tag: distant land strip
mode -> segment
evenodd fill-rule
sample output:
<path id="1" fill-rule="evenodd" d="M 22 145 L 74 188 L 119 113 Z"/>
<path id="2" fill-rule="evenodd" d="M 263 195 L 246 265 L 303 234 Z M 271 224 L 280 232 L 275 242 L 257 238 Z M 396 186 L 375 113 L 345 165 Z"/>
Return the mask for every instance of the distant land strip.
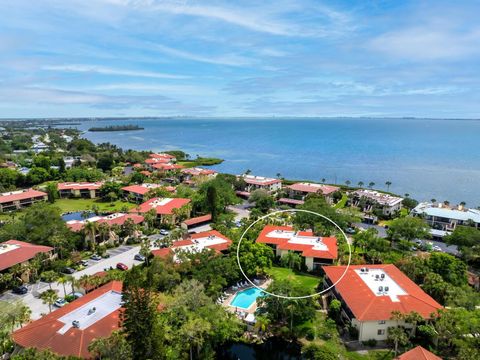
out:
<path id="1" fill-rule="evenodd" d="M 103 132 L 124 131 L 128 131 L 143 130 L 144 128 L 137 125 L 114 125 L 112 126 L 99 127 L 95 127 L 89 128 L 89 130 L 87 131 L 94 132 Z"/>

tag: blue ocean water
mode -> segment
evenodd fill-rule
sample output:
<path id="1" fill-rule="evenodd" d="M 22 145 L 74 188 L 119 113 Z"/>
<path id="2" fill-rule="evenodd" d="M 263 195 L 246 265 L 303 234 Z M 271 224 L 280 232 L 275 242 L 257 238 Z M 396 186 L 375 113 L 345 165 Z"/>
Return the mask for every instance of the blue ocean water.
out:
<path id="1" fill-rule="evenodd" d="M 469 207 L 480 206 L 480 121 L 460 120 L 340 118 L 329 119 L 226 119 L 177 118 L 173 119 L 134 119 L 85 122 L 79 128 L 86 130 L 92 126 L 103 126 L 115 124 L 138 124 L 146 130 L 125 132 L 88 132 L 83 136 L 95 142 L 109 142 L 127 149 L 147 149 L 156 151 L 181 149 L 192 155 L 210 156 L 224 158 L 225 162 L 215 167 L 219 171 L 231 173 L 242 173 L 249 168 L 255 174 L 275 177 L 277 173 L 288 179 L 306 179 L 318 181 L 325 178 L 327 183 L 343 184 L 348 180 L 353 184 L 374 182 L 376 188 L 387 189 L 385 182 L 391 181 L 390 191 L 403 195 L 407 193 L 419 200 L 429 200 L 433 198 L 453 202 L 465 201 Z"/>

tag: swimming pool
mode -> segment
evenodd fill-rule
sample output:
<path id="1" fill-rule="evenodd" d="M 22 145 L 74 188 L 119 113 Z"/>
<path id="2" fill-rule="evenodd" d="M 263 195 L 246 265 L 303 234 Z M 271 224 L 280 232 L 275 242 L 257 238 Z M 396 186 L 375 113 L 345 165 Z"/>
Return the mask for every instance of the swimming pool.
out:
<path id="1" fill-rule="evenodd" d="M 247 309 L 255 303 L 257 298 L 260 296 L 264 296 L 265 294 L 264 292 L 254 287 L 252 287 L 238 292 L 237 293 L 234 298 L 231 302 L 230 305 L 236 307 L 244 309 Z"/>
<path id="2" fill-rule="evenodd" d="M 64 221 L 78 220 L 79 221 L 84 220 L 85 218 L 82 214 L 85 213 L 89 215 L 86 218 L 90 218 L 95 216 L 97 215 L 93 212 L 89 211 L 77 211 L 75 212 L 66 213 L 61 216 Z"/>

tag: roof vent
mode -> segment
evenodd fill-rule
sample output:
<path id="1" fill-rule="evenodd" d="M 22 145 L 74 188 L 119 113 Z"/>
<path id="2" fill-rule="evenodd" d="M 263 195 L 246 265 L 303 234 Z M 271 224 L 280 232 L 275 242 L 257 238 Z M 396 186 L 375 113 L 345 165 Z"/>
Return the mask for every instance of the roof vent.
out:
<path id="1" fill-rule="evenodd" d="M 94 307 L 90 309 L 89 308 L 87 315 L 90 315 L 96 312 L 96 308 Z"/>
<path id="2" fill-rule="evenodd" d="M 365 268 L 365 272 L 369 272 L 369 268 Z"/>
<path id="3" fill-rule="evenodd" d="M 72 321 L 72 326 L 75 328 L 79 328 L 80 324 L 81 323 L 77 320 L 73 320 L 75 321 Z"/>
<path id="4" fill-rule="evenodd" d="M 375 277 L 376 280 L 380 279 L 379 278 L 379 274 L 376 274 Z"/>
<path id="5" fill-rule="evenodd" d="M 378 290 L 380 291 L 378 292 L 382 292 L 383 290 L 383 286 L 379 286 Z"/>
<path id="6" fill-rule="evenodd" d="M 365 268 L 362 267 L 360 270 L 362 273 L 365 272 Z"/>
<path id="7" fill-rule="evenodd" d="M 385 278 L 385 274 L 383 273 L 380 275 L 383 280 Z"/>
<path id="8" fill-rule="evenodd" d="M 387 292 L 389 291 L 389 287 L 387 286 L 385 286 L 384 291 Z"/>

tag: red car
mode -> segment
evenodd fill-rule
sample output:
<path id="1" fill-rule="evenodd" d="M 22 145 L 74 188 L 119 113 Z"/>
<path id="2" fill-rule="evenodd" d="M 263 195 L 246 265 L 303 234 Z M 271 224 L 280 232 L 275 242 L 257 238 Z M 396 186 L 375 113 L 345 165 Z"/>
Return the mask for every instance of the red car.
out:
<path id="1" fill-rule="evenodd" d="M 119 270 L 125 271 L 128 270 L 128 266 L 122 263 L 117 263 L 116 268 Z"/>

